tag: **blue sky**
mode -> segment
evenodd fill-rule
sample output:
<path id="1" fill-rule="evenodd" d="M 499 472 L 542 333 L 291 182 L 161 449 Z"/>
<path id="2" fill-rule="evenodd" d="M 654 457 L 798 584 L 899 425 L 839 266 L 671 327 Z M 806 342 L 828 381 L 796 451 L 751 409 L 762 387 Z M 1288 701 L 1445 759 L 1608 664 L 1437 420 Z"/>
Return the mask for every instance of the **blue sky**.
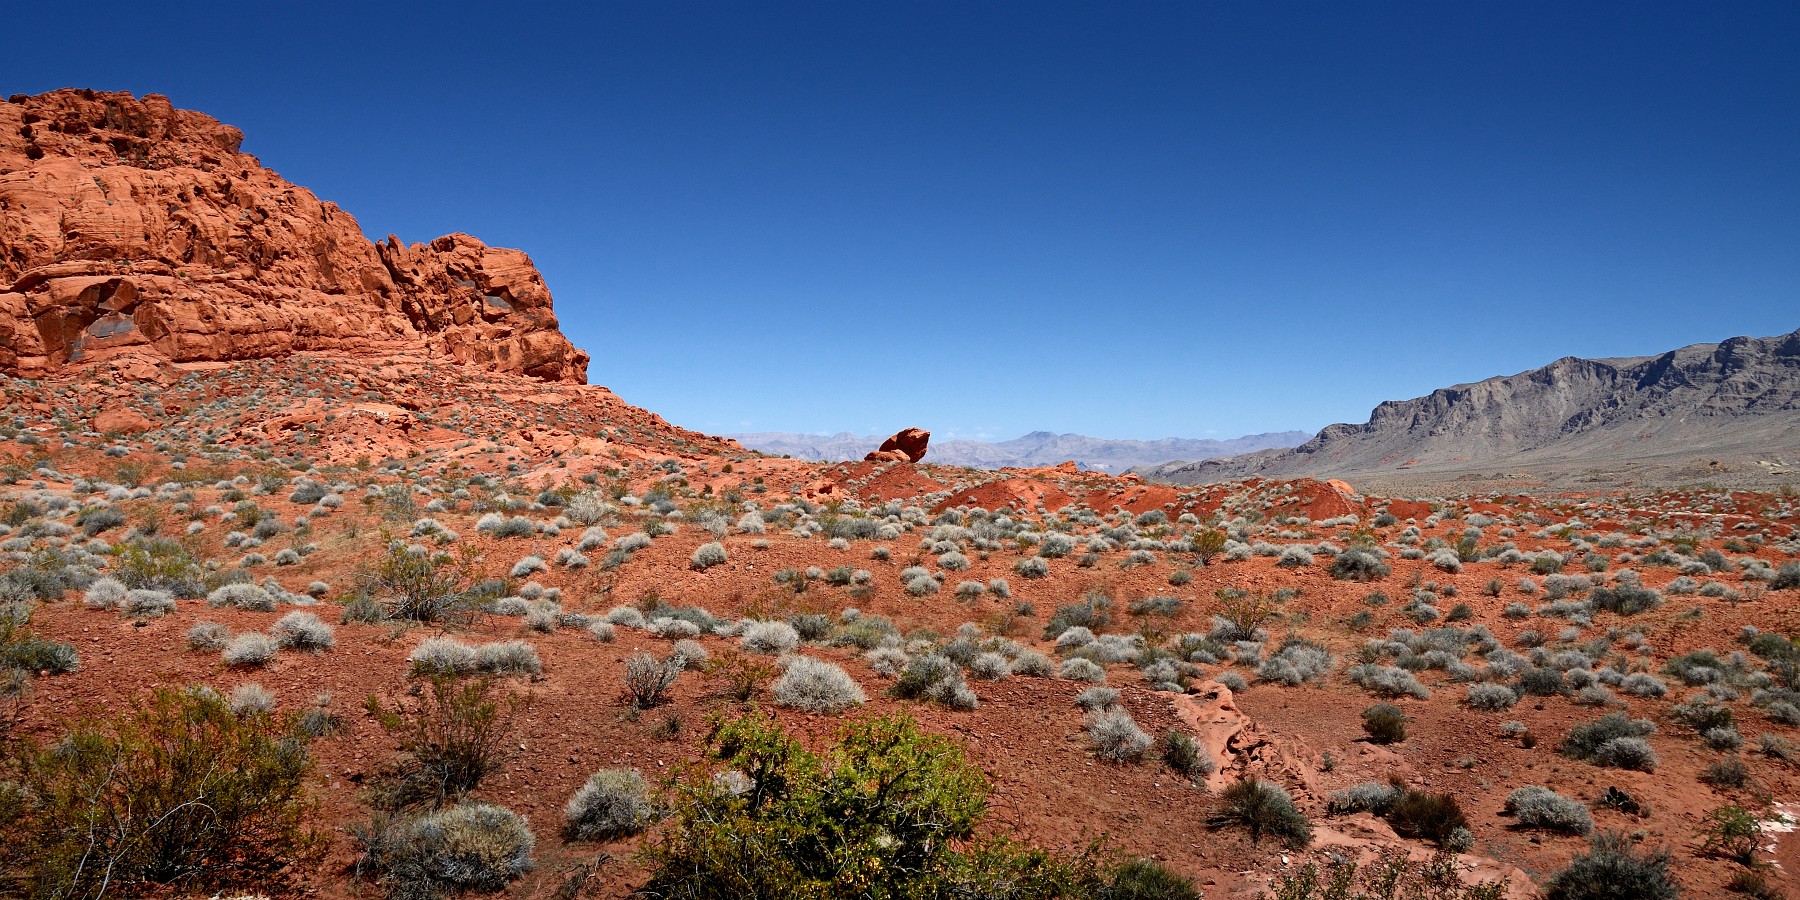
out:
<path id="1" fill-rule="evenodd" d="M 546 275 L 568 336 L 594 355 L 590 379 L 682 425 L 718 432 L 755 430 L 887 432 L 917 424 L 943 436 L 1007 438 L 1038 429 L 1111 437 L 1222 436 L 1365 420 L 1372 405 L 1573 356 L 1637 355 L 1740 334 L 1780 334 L 1800 327 L 1800 11 L 1794 3 L 704 3 L 663 0 L 561 7 L 532 4 L 20 4 L 10 10 L 0 92 L 28 93 L 66 86 L 159 93 L 244 129 L 247 152 L 356 215 L 368 234 L 420 241 L 457 230 L 528 251 Z"/>

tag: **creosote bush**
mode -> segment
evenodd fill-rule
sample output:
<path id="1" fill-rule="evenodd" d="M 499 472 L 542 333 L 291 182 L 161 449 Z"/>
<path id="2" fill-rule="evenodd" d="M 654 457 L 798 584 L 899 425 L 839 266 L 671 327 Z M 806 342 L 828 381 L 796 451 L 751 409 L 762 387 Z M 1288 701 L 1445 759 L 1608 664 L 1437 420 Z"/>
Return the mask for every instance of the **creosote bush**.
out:
<path id="1" fill-rule="evenodd" d="M 117 720 L 81 722 L 55 744 L 43 748 L 26 742 L 12 747 L 15 781 L 0 784 L 0 828 L 7 835 L 8 851 L 0 856 L 0 873 L 27 897 L 130 896 L 171 891 L 188 894 L 267 889 L 283 885 L 293 863 L 307 863 L 323 850 L 324 840 L 306 824 L 313 803 L 306 790 L 311 764 L 307 735 L 292 717 L 280 719 L 253 705 L 237 712 L 217 691 L 158 687 L 149 699 Z"/>
<path id="2" fill-rule="evenodd" d="M 707 740 L 705 765 L 690 769 L 673 780 L 664 807 L 672 811 L 668 825 L 643 853 L 652 870 L 646 894 L 690 900 L 732 900 L 743 897 L 1006 897 L 1021 900 L 1151 900 L 1192 900 L 1199 895 L 1190 883 L 1151 861 L 1115 862 L 1098 845 L 1074 856 L 1035 848 L 1001 837 L 979 837 L 976 832 L 987 811 L 987 781 L 954 741 L 925 732 L 903 714 L 846 723 L 829 753 L 814 755 L 768 719 L 755 713 L 721 724 Z"/>
<path id="3" fill-rule="evenodd" d="M 511 757 L 510 740 L 514 719 L 528 701 L 517 695 L 501 692 L 489 677 L 464 677 L 440 673 L 426 677 L 426 690 L 414 701 L 389 707 L 370 694 L 364 707 L 380 726 L 399 741 L 402 758 L 385 776 L 377 792 L 378 804 L 389 809 L 425 804 L 436 807 L 460 798 Z"/>

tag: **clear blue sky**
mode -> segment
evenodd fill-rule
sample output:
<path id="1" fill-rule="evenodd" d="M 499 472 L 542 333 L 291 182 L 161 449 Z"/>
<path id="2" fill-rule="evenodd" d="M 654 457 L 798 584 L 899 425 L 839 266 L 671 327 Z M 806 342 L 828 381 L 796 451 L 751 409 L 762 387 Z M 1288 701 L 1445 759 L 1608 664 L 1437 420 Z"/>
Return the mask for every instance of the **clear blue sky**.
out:
<path id="1" fill-rule="evenodd" d="M 367 234 L 420 241 L 455 230 L 528 251 L 546 275 L 567 334 L 594 355 L 590 378 L 680 424 L 701 429 L 884 432 L 915 424 L 947 436 L 1008 438 L 1037 428 L 1112 437 L 1219 436 L 1364 420 L 1374 403 L 1537 366 L 1563 355 L 1637 355 L 1740 334 L 1772 335 L 1800 325 L 1800 3 L 1024 3 L 657 3 L 535 4 L 13 4 L 0 74 L 4 94 L 74 86 L 160 93 L 240 127 L 264 163 L 358 216 Z"/>

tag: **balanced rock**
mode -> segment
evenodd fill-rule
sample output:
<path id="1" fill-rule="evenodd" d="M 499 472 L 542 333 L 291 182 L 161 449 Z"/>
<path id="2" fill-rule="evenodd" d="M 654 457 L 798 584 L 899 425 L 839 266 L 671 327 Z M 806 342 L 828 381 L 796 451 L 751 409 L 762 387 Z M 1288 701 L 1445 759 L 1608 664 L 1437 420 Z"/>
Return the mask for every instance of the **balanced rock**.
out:
<path id="1" fill-rule="evenodd" d="M 67 89 L 0 102 L 0 371 L 25 377 L 53 373 L 68 365 L 98 362 L 121 351 L 150 352 L 176 363 L 268 358 L 309 351 L 349 356 L 414 353 L 557 382 L 585 383 L 588 358 L 560 333 L 543 280 L 524 252 L 490 248 L 459 233 L 423 244 L 371 243 L 350 214 L 283 179 L 240 150 L 242 132 L 200 113 L 175 109 L 164 96 Z"/>
<path id="2" fill-rule="evenodd" d="M 916 463 L 923 459 L 926 454 L 931 432 L 917 428 L 906 428 L 885 440 L 879 448 L 865 456 L 866 461 L 901 460 L 896 454 L 903 455 L 905 461 Z"/>

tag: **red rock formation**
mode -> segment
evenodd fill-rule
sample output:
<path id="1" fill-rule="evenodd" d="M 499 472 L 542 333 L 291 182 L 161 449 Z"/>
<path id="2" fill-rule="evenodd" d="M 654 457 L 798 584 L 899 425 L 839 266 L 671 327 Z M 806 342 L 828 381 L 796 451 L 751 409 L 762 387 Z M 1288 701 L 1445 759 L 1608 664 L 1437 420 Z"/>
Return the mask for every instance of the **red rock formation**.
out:
<path id="1" fill-rule="evenodd" d="M 924 458 L 930 437 L 930 432 L 916 427 L 904 429 L 884 441 L 880 447 L 865 456 L 865 461 L 900 461 L 903 455 L 905 461 L 918 462 Z"/>
<path id="2" fill-rule="evenodd" d="M 544 281 L 523 252 L 492 248 L 459 233 L 424 244 L 370 243 L 350 214 L 287 182 L 239 149 L 242 133 L 200 113 L 174 109 L 165 96 L 62 90 L 0 103 L 0 371 L 33 376 L 100 359 L 119 348 L 149 349 L 176 363 L 276 357 L 299 351 L 366 353 L 416 352 L 552 381 L 585 383 L 588 357 L 560 334 Z"/>

